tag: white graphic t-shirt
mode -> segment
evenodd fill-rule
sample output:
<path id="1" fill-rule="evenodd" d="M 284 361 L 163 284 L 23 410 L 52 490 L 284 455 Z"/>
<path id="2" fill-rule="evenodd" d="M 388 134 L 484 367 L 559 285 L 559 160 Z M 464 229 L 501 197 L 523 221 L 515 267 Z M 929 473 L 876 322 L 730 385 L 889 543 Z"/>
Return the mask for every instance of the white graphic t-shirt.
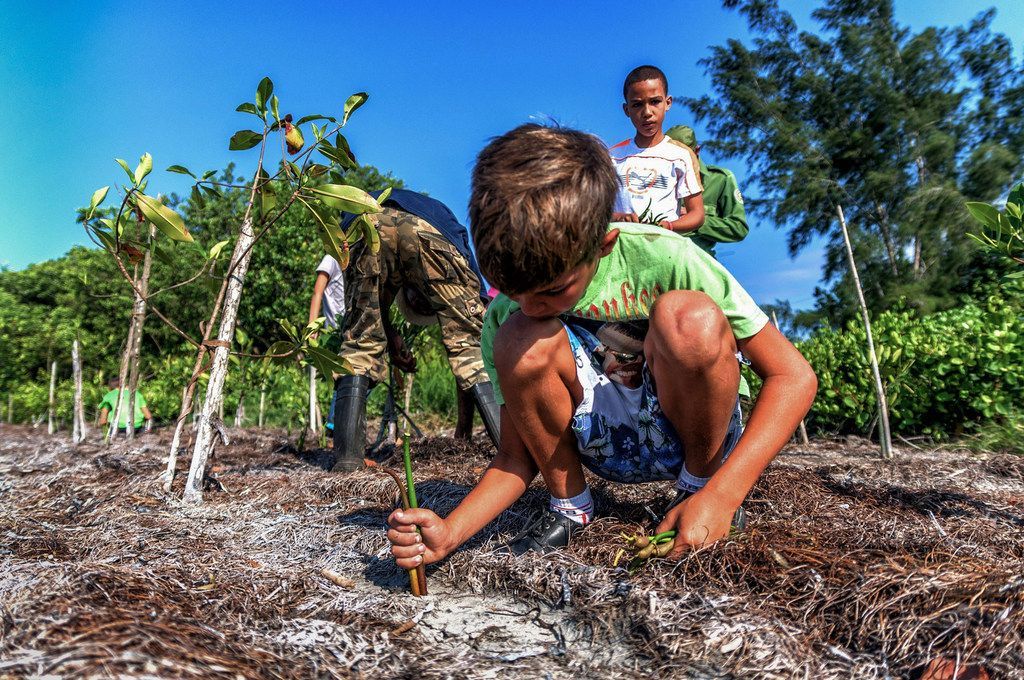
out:
<path id="1" fill-rule="evenodd" d="M 324 293 L 321 313 L 325 318 L 325 327 L 330 328 L 338 326 L 338 317 L 344 316 L 345 310 L 345 291 L 343 273 L 337 261 L 329 255 L 325 255 L 317 268 L 317 272 L 325 272 L 329 278 Z"/>
<path id="2" fill-rule="evenodd" d="M 656 145 L 646 148 L 639 148 L 631 138 L 610 148 L 610 154 L 619 178 L 620 190 L 616 199 L 615 212 L 634 213 L 642 217 L 644 222 L 654 224 L 662 220 L 675 220 L 680 216 L 679 205 L 682 199 L 702 192 L 698 171 L 693 164 L 692 155 L 682 146 L 672 144 L 669 138 L 665 137 Z"/>

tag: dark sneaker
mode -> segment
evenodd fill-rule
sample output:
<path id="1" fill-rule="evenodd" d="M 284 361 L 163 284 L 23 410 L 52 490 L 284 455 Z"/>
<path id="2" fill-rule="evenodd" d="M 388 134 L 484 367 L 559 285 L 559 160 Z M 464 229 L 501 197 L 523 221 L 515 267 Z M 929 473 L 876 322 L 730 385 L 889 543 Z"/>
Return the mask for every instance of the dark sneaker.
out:
<path id="1" fill-rule="evenodd" d="M 741 532 L 745 530 L 747 525 L 747 517 L 744 509 L 741 505 L 734 514 L 731 528 L 735 531 Z M 662 517 L 693 494 L 685 490 L 677 490 L 677 495 L 664 510 Z"/>
<path id="2" fill-rule="evenodd" d="M 502 547 L 498 552 L 518 556 L 530 551 L 545 553 L 567 546 L 572 533 L 583 526 L 563 515 L 552 511 L 548 508 L 544 508 L 530 519 L 522 532 L 511 540 L 508 545 Z"/>

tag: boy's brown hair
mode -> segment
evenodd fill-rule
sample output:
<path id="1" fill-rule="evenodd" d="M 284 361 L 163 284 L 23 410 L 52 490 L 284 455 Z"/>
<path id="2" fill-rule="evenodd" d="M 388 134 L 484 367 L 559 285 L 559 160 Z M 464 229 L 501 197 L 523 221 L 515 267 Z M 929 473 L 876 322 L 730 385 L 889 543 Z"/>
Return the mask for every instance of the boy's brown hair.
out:
<path id="1" fill-rule="evenodd" d="M 472 234 L 481 271 L 490 282 L 505 294 L 518 294 L 549 284 L 573 268 L 596 257 L 611 218 L 618 180 L 606 147 L 596 137 L 573 129 L 525 124 L 491 141 L 479 154 L 473 173 L 469 213 Z"/>

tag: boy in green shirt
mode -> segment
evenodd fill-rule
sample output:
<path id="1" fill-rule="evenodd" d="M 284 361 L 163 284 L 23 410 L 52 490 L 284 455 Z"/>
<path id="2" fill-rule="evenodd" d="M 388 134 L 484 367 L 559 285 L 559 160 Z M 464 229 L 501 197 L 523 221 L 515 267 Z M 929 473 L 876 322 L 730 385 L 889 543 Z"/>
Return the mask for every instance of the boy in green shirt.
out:
<path id="1" fill-rule="evenodd" d="M 552 497 L 548 506 L 509 547 L 513 553 L 562 547 L 593 515 L 593 504 L 582 467 L 610 480 L 629 482 L 675 479 L 677 492 L 657 531 L 677 530 L 673 555 L 724 538 L 744 498 L 810 407 L 818 382 L 803 357 L 767 320 L 738 283 L 721 265 L 686 238 L 655 226 L 609 222 L 619 182 L 603 144 L 589 135 L 569 129 L 524 125 L 492 141 L 480 154 L 473 175 L 470 216 L 480 269 L 502 292 L 486 313 L 481 348 L 501 406 L 501 440 L 499 452 L 474 489 L 445 519 L 426 509 L 395 511 L 389 518 L 388 538 L 398 565 L 406 569 L 443 559 L 515 502 L 539 472 Z M 611 351 L 588 330 L 590 323 L 647 321 L 642 385 L 632 388 L 603 374 L 601 356 Z M 741 348 L 764 383 L 745 432 L 738 422 L 736 350 Z M 633 358 L 620 351 L 622 364 Z"/>
<path id="2" fill-rule="evenodd" d="M 104 396 L 99 406 L 100 413 L 99 426 L 107 425 L 109 415 L 117 408 L 118 395 L 120 391 L 120 379 L 116 376 L 107 381 L 110 389 Z M 145 398 L 140 391 L 136 390 L 135 394 L 133 423 L 135 429 L 140 429 L 145 421 L 146 432 L 150 431 L 152 427 L 152 415 L 147 405 Z M 120 416 L 117 425 L 118 429 L 127 429 L 128 421 L 128 393 L 125 389 L 123 392 Z"/>

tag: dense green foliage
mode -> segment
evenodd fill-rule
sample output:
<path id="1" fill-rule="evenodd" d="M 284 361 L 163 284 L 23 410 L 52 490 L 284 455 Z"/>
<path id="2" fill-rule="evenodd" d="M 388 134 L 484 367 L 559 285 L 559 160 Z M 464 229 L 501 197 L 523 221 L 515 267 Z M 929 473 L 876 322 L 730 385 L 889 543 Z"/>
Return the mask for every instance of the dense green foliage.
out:
<path id="1" fill-rule="evenodd" d="M 29 266 L 23 271 L 0 271 L 0 411 L 6 420 L 7 396 L 12 395 L 15 420 L 28 421 L 46 411 L 50 361 L 58 361 L 58 416 L 70 409 L 70 347 L 75 336 L 81 340 L 87 411 L 91 412 L 105 390 L 105 379 L 116 372 L 131 315 L 132 293 L 108 254 L 99 248 L 74 247 L 63 257 Z M 305 211 L 292 211 L 261 239 L 254 250 L 238 325 L 247 332 L 252 350 L 263 351 L 282 336 L 277 319 L 288 319 L 300 326 L 306 322 L 316 266 L 323 255 L 323 245 L 305 223 Z M 244 208 L 245 188 L 228 189 L 182 200 L 173 195 L 170 201 L 182 215 L 196 244 L 165 244 L 153 262 L 150 303 L 191 336 L 198 338 L 223 274 L 223 265 L 186 286 L 172 287 L 201 270 L 205 259 L 201 253 L 219 241 L 229 238 Z M 190 373 L 193 351 L 181 337 L 151 314 L 143 334 L 141 375 L 144 391 L 157 418 L 164 421 L 176 416 L 182 387 Z M 275 366 L 269 392 L 268 422 L 283 425 L 303 417 L 308 389 L 299 366 Z M 248 359 L 228 379 L 225 408 L 228 421 L 240 395 L 246 396 L 249 422 L 254 422 L 259 395 L 246 374 Z M 401 181 L 368 165 L 346 172 L 344 182 L 369 190 L 402 185 Z M 224 186 L 239 183 L 231 165 L 215 179 Z M 328 388 L 320 389 L 326 410 Z"/>
<path id="2" fill-rule="evenodd" d="M 749 202 L 754 211 L 789 229 L 789 245 L 794 254 L 821 236 L 826 246 L 825 286 L 817 291 L 819 318 L 836 323 L 856 317 L 855 295 L 838 226 L 835 206 L 844 206 L 869 306 L 875 313 L 898 306 L 921 313 L 950 308 L 988 281 L 1000 279 L 1006 268 L 993 265 L 965 235 L 972 225 L 964 200 L 991 201 L 1002 195 L 1024 167 L 1024 62 L 1016 59 L 1010 39 L 990 30 L 994 11 L 985 12 L 965 27 L 911 29 L 896 22 L 892 0 L 826 0 L 812 14 L 818 31 L 801 30 L 779 0 L 724 0 L 745 15 L 754 38 L 752 46 L 735 39 L 715 48 L 703 62 L 711 79 L 713 94 L 684 100 L 698 118 L 706 122 L 715 139 L 708 144 L 710 151 L 745 159 L 760 195 Z"/>
<path id="3" fill-rule="evenodd" d="M 919 318 L 907 311 L 882 313 L 871 323 L 889 401 L 892 431 L 907 434 L 928 434 L 941 438 L 973 430 L 980 423 L 1006 420 L 1024 403 L 1024 375 L 1019 371 L 1024 362 L 1024 286 L 1017 285 L 993 295 L 981 303 L 972 303 Z M 877 404 L 871 382 L 863 325 L 852 321 L 843 329 L 822 329 L 799 347 L 819 375 L 819 393 L 809 421 L 813 429 L 826 432 L 867 432 L 877 415 Z"/>

